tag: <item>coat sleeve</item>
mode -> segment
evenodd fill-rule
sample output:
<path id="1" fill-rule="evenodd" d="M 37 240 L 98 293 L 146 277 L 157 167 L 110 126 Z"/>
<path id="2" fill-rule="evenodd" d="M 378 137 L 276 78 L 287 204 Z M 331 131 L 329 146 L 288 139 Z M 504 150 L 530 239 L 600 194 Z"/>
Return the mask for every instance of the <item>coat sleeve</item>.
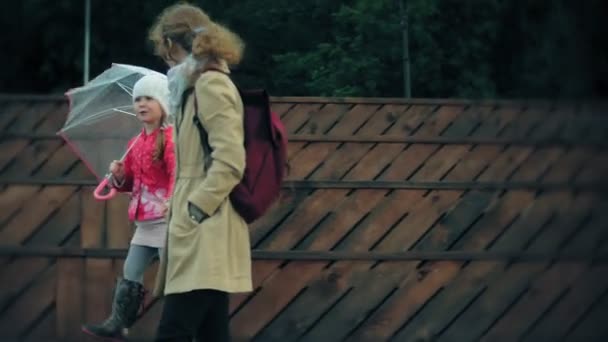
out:
<path id="1" fill-rule="evenodd" d="M 211 148 L 211 163 L 204 180 L 189 196 L 188 201 L 195 205 L 208 215 L 212 216 L 221 204 L 229 195 L 233 189 L 242 179 L 245 167 L 245 158 L 243 112 L 238 110 L 241 100 L 239 95 L 228 76 L 214 72 L 207 72 L 200 77 L 195 86 L 195 95 L 197 99 L 199 112 L 195 113 L 200 119 L 207 132 L 208 143 Z"/>
<path id="2" fill-rule="evenodd" d="M 165 136 L 165 149 L 163 155 L 166 170 L 169 176 L 169 185 L 167 191 L 167 196 L 169 197 L 172 195 L 175 182 L 176 166 L 175 151 L 175 147 L 173 137 L 173 127 L 169 127 Z"/>
<path id="3" fill-rule="evenodd" d="M 123 161 L 124 165 L 125 174 L 124 179 L 120 183 L 113 179 L 113 186 L 120 192 L 131 192 L 133 187 L 133 176 L 134 178 L 133 169 L 133 161 L 130 153 L 128 153 Z M 133 144 L 137 142 L 136 138 L 129 141 L 128 148 L 130 148 Z"/>

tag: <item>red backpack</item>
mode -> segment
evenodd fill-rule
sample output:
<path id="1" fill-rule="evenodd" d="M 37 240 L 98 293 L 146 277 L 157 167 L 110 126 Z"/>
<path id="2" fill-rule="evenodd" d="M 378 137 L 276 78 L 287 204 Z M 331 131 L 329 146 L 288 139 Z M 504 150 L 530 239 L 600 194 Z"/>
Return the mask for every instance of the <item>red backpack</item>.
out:
<path id="1" fill-rule="evenodd" d="M 244 107 L 244 141 L 246 153 L 246 167 L 244 175 L 241 181 L 233 190 L 230 195 L 231 202 L 236 211 L 240 214 L 247 223 L 251 223 L 263 215 L 279 196 L 287 162 L 287 136 L 285 128 L 278 115 L 271 111 L 269 97 L 265 90 L 242 90 L 238 88 Z M 211 150 L 207 140 L 207 134 L 197 115 L 193 116 L 194 123 L 199 130 L 201 140 L 206 156 L 210 156 Z M 195 95 L 194 100 L 196 115 L 199 111 Z"/>

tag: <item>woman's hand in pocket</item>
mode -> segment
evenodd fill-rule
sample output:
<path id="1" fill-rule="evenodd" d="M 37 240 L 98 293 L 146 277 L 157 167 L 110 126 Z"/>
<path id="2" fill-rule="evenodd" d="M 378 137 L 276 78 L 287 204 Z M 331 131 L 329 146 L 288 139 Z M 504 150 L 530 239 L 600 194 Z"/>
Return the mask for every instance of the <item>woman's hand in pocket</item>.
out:
<path id="1" fill-rule="evenodd" d="M 209 217 L 208 215 L 195 205 L 189 202 L 188 203 L 188 207 L 187 209 L 190 219 L 197 223 L 202 223 L 205 219 Z"/>

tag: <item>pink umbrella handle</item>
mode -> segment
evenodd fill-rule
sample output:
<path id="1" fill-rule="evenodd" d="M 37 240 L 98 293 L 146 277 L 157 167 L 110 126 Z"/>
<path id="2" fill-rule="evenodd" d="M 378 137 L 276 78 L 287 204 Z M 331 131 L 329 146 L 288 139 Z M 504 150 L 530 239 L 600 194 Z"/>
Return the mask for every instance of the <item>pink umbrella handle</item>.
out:
<path id="1" fill-rule="evenodd" d="M 112 198 L 116 195 L 117 191 L 114 187 L 108 187 L 109 179 L 108 177 L 105 177 L 97 187 L 94 192 L 94 197 L 98 200 L 102 201 L 104 200 L 108 200 Z M 109 191 L 105 195 L 101 193 L 107 188 L 109 188 Z"/>

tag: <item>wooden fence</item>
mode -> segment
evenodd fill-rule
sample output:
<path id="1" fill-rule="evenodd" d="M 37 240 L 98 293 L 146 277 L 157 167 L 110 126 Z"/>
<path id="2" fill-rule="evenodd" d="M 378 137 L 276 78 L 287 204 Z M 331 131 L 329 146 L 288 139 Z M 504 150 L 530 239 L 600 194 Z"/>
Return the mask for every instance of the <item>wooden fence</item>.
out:
<path id="1" fill-rule="evenodd" d="M 497 102 L 379 99 L 274 98 L 272 108 L 281 115 L 290 133 L 290 176 L 281 200 L 271 212 L 251 227 L 255 292 L 231 297 L 231 328 L 235 340 L 264 341 L 516 341 L 608 341 L 608 266 L 607 125 L 605 104 Z M 66 104 L 57 97 L 0 97 L 0 264 L 0 339 L 31 341 L 87 341 L 78 329 L 83 322 L 100 320 L 108 314 L 114 278 L 119 275 L 132 230 L 126 218 L 126 196 L 105 203 L 93 200 L 91 175 L 54 134 L 65 120 Z M 130 332 L 134 340 L 152 339 L 163 303 L 148 297 L 145 314 Z M 146 284 L 150 288 L 156 267 L 146 273 Z"/>

